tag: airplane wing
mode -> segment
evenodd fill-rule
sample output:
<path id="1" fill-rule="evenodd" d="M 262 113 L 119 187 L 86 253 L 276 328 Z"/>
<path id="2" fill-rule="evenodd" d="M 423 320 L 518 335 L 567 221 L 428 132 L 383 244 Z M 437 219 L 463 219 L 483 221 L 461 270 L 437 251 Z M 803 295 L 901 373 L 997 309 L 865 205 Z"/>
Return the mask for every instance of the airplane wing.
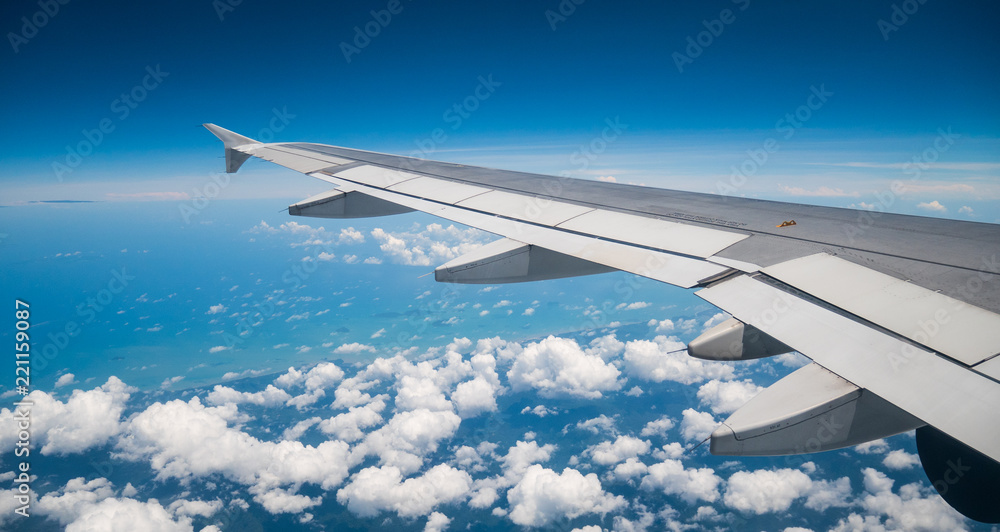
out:
<path id="1" fill-rule="evenodd" d="M 977 521 L 1000 522 L 1000 370 L 1000 226 L 995 225 L 675 191 L 467 166 L 311 143 L 261 143 L 211 124 L 204 125 L 224 142 L 227 172 L 235 172 L 252 155 L 333 184 L 329 191 L 288 206 L 291 215 L 337 218 L 380 216 L 417 210 L 496 234 L 500 239 L 435 269 L 437 281 L 467 283 L 523 282 L 620 270 L 696 291 L 698 296 L 733 316 L 707 332 L 689 344 L 690 355 L 713 360 L 743 360 L 796 351 L 813 360 L 757 395 L 722 424 L 710 437 L 713 454 L 742 455 L 800 454 L 837 449 L 916 429 L 919 454 L 930 481 L 950 505 Z M 896 200 L 895 190 L 878 195 L 885 208 Z"/>

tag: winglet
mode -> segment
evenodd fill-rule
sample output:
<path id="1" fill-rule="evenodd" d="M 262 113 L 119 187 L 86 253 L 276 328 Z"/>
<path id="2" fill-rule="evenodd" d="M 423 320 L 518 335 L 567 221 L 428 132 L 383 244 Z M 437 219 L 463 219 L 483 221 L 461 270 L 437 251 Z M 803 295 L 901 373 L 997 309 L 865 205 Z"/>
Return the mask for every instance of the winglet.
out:
<path id="1" fill-rule="evenodd" d="M 205 123 L 203 126 L 224 142 L 226 161 L 226 173 L 235 173 L 251 155 L 238 150 L 238 147 L 255 144 L 260 144 L 260 142 L 238 134 L 210 123 Z"/>

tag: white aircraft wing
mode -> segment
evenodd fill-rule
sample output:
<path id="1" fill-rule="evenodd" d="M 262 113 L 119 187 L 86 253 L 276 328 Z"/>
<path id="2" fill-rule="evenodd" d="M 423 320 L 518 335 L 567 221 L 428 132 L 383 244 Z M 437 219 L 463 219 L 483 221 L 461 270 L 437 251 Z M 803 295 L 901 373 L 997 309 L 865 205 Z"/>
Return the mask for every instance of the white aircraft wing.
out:
<path id="1" fill-rule="evenodd" d="M 977 223 L 747 199 L 496 170 L 309 143 L 261 143 L 211 124 L 204 125 L 225 143 L 227 172 L 235 172 L 251 155 L 331 183 L 332 190 L 289 206 L 292 215 L 338 218 L 378 216 L 417 210 L 499 235 L 499 240 L 435 269 L 437 281 L 467 283 L 523 282 L 620 270 L 696 291 L 698 296 L 734 316 L 690 343 L 690 355 L 713 360 L 741 360 L 797 351 L 813 361 L 757 395 L 722 424 L 710 437 L 714 454 L 747 455 L 798 454 L 837 449 L 915 429 L 920 457 L 933 485 L 950 504 L 970 518 L 1000 523 L 1000 518 L 1000 370 L 1000 225 Z"/>

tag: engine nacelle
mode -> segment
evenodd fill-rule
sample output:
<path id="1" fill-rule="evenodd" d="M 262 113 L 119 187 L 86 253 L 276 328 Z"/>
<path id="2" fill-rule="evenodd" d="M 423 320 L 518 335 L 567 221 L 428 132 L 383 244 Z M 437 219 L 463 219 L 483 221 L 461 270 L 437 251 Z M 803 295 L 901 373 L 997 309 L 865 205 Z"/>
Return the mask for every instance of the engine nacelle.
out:
<path id="1" fill-rule="evenodd" d="M 931 483 L 945 501 L 968 518 L 985 523 L 1000 523 L 1000 463 L 977 451 L 931 426 L 925 426 L 916 430 L 916 443 L 923 468 Z"/>

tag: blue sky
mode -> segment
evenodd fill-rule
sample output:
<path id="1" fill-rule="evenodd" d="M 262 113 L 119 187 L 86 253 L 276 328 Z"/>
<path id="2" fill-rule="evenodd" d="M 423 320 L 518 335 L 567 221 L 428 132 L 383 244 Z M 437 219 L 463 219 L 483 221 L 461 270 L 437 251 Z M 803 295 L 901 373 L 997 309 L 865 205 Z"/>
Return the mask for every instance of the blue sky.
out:
<path id="1" fill-rule="evenodd" d="M 921 213 L 914 205 L 939 201 L 947 210 L 924 209 L 925 214 L 959 216 L 959 208 L 980 198 L 996 199 L 998 102 L 994 96 L 998 72 L 990 3 L 926 3 L 902 22 L 889 3 L 773 5 L 733 2 L 642 5 L 585 1 L 570 11 L 559 3 L 413 4 L 403 1 L 383 27 L 370 12 L 386 9 L 386 3 L 259 6 L 241 3 L 228 11 L 206 2 L 137 6 L 122 2 L 83 7 L 70 2 L 30 39 L 8 47 L 5 116 L 19 126 L 0 133 L 9 150 L 3 178 L 17 187 L 6 202 L 70 198 L 82 194 L 96 200 L 108 193 L 190 192 L 205 175 L 204 160 L 219 151 L 196 126 L 208 120 L 252 136 L 276 123 L 281 140 L 305 140 L 407 154 L 424 145 L 424 155 L 466 162 L 484 160 L 506 167 L 595 177 L 568 161 L 578 146 L 587 144 L 608 118 L 618 117 L 629 129 L 600 156 L 599 165 L 622 181 L 708 191 L 770 136 L 784 142 L 741 194 L 855 206 L 896 177 L 910 179 L 899 167 L 931 148 L 941 128 L 958 136 L 919 178 L 937 189 L 913 193 L 902 209 Z M 66 161 L 68 148 L 88 141 L 82 131 L 97 129 L 104 118 L 114 130 L 60 182 L 51 164 Z M 446 119 L 446 111 L 473 94 L 481 75 L 500 85 L 461 121 Z M 812 87 L 832 94 L 789 134 L 778 122 L 808 103 Z M 132 108 L 117 101 L 148 77 L 148 68 L 164 73 Z M 39 10 L 35 3 L 5 5 L 11 33 L 23 30 L 15 21 Z M 366 27 L 376 35 L 346 57 L 342 46 L 355 46 L 357 29 Z M 425 141 L 436 128 L 444 128 L 448 139 L 429 150 Z M 993 221 L 997 214 L 984 205 L 972 206 L 980 220 Z M 514 153 L 491 156 L 480 149 L 511 148 Z M 950 190 L 957 183 L 973 183 L 974 191 Z M 840 196 L 818 192 L 823 186 L 843 191 Z M 244 194 L 268 195 L 259 186 Z"/>
<path id="2" fill-rule="evenodd" d="M 70 0 L 50 16 L 37 1 L 4 2 L 2 162 L 0 166 L 0 274 L 3 298 L 31 300 L 35 341 L 34 517 L 12 520 L 11 498 L 0 499 L 0 526 L 20 530 L 87 528 L 115 513 L 135 529 L 238 530 L 256 524 L 309 531 L 327 528 L 435 530 L 471 527 L 636 530 L 746 527 L 777 530 L 986 528 L 962 519 L 932 492 L 916 459 L 912 435 L 801 459 L 714 457 L 705 448 L 683 453 L 753 394 L 803 363 L 796 355 L 741 365 L 703 363 L 674 352 L 720 318 L 718 311 L 688 292 L 621 273 L 529 284 L 466 287 L 437 284 L 427 272 L 494 237 L 419 214 L 347 221 L 289 218 L 283 207 L 326 188 L 323 183 L 262 161 L 249 161 L 236 176 L 224 175 L 221 145 L 200 124 L 208 121 L 261 140 L 302 140 L 500 168 L 670 188 L 997 223 L 1000 219 L 1000 77 L 996 8 L 989 2 L 898 1 L 766 4 L 757 0 L 672 3 L 606 2 L 263 2 L 86 3 Z M 3 415 L 0 446 L 13 449 L 10 415 Z M 4 453 L 0 481 L 9 483 L 15 461 Z M 576 492 L 562 499 L 536 487 L 544 483 Z M 904 191 L 890 206 L 877 201 L 897 185 Z M 0 384 L 5 409 L 15 398 L 9 384 Z M 64 342 L 59 335 L 72 323 L 81 331 Z M 103 292 L 124 277 L 123 290 Z"/>

